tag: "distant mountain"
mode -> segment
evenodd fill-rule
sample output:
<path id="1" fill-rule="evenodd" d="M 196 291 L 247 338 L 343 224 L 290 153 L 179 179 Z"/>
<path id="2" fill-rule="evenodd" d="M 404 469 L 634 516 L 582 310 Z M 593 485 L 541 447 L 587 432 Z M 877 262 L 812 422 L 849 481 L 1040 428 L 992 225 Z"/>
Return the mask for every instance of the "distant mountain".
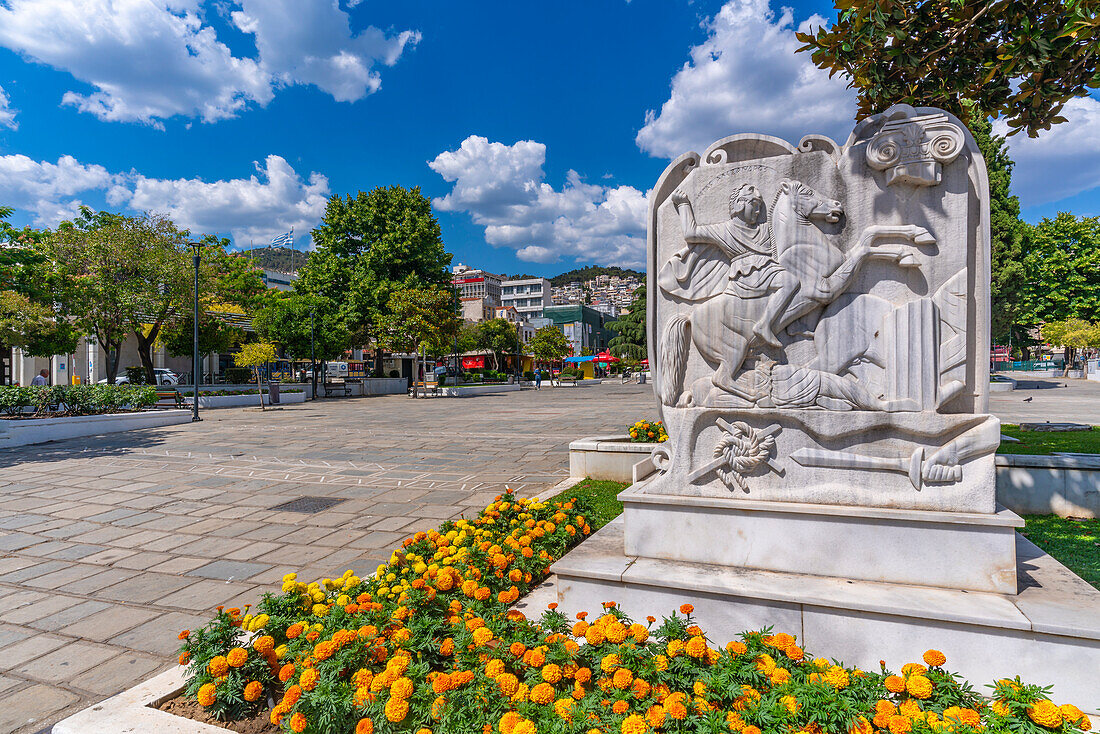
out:
<path id="1" fill-rule="evenodd" d="M 563 286 L 571 282 L 581 282 L 593 279 L 600 275 L 617 276 L 623 277 L 628 276 L 634 276 L 641 280 L 645 280 L 645 273 L 630 269 L 616 266 L 590 266 L 572 270 L 555 276 L 550 279 L 552 286 Z"/>
<path id="2" fill-rule="evenodd" d="M 257 267 L 288 273 L 296 272 L 304 265 L 309 253 L 282 246 L 266 246 L 250 250 L 246 249 L 232 253 L 238 256 L 251 259 Z"/>

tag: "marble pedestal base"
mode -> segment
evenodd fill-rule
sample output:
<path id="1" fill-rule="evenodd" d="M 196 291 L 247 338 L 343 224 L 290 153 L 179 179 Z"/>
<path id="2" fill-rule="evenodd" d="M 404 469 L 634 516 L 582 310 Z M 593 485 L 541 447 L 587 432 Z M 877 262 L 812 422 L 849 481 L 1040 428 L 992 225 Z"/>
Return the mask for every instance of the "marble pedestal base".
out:
<path id="1" fill-rule="evenodd" d="M 1020 676 L 1027 682 L 1053 685 L 1053 699 L 1060 703 L 1072 703 L 1095 714 L 1099 709 L 1095 673 L 1100 667 L 1100 593 L 1024 538 L 1016 536 L 1020 587 L 1018 595 L 971 592 L 644 558 L 624 553 L 624 526 L 621 518 L 600 531 L 554 564 L 559 610 L 571 617 L 578 610 L 598 614 L 603 601 L 616 601 L 632 619 L 666 615 L 686 601 L 695 605 L 694 615 L 715 644 L 723 645 L 743 631 L 768 627 L 795 635 L 809 653 L 877 671 L 880 658 L 895 672 L 908 662 L 919 661 L 926 648 L 941 649 L 948 657 L 948 668 L 961 674 L 979 689 L 998 678 Z"/>
<path id="2" fill-rule="evenodd" d="M 656 477 L 650 477 L 618 495 L 624 505 L 626 554 L 631 556 L 879 582 L 898 583 L 1011 594 L 1016 592 L 1015 529 L 1024 525 L 1021 518 L 1005 508 L 991 514 L 857 507 L 656 494 L 647 492 Z"/>

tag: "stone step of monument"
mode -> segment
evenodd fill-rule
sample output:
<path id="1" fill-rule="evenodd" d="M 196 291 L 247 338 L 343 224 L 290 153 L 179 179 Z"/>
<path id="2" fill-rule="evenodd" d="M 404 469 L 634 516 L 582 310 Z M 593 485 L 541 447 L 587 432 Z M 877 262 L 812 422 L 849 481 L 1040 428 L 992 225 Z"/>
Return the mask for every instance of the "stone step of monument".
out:
<path id="1" fill-rule="evenodd" d="M 714 644 L 724 644 L 743 631 L 767 628 L 795 634 L 810 653 L 876 671 L 880 659 L 895 671 L 908 662 L 919 661 L 924 650 L 933 647 L 945 651 L 951 667 L 979 687 L 1001 677 L 1025 676 L 1029 682 L 1053 683 L 1056 698 L 1097 707 L 1093 677 L 1081 673 L 1100 668 L 1100 593 L 1024 538 L 1017 536 L 1019 593 L 1015 595 L 933 588 L 628 556 L 624 551 L 624 523 L 621 516 L 553 565 L 560 611 L 571 617 L 580 610 L 598 614 L 604 601 L 615 601 L 633 619 L 665 616 L 687 601 L 695 606 L 695 616 Z M 919 566 L 921 559 L 914 553 L 912 563 Z"/>

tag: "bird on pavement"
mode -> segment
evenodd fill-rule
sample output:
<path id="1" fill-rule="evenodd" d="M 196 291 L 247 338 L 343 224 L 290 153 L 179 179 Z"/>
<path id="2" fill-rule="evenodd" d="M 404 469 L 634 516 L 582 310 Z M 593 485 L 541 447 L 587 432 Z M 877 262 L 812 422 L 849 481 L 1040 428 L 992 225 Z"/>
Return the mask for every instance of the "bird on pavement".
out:
<path id="1" fill-rule="evenodd" d="M 1023 402 L 1031 402 L 1033 399 L 1033 397 L 1028 397 L 1023 399 Z"/>

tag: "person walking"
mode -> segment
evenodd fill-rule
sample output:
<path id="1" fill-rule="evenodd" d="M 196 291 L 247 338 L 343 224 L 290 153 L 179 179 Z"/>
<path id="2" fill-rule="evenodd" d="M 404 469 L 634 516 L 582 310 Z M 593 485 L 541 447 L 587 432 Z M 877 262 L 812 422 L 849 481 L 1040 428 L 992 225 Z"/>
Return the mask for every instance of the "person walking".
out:
<path id="1" fill-rule="evenodd" d="M 542 379 L 541 370 L 535 370 L 535 389 L 540 391 L 541 387 L 541 383 Z"/>
<path id="2" fill-rule="evenodd" d="M 48 377 L 48 370 L 42 369 L 39 374 L 34 377 L 31 382 L 31 386 L 44 386 L 49 384 Z"/>

